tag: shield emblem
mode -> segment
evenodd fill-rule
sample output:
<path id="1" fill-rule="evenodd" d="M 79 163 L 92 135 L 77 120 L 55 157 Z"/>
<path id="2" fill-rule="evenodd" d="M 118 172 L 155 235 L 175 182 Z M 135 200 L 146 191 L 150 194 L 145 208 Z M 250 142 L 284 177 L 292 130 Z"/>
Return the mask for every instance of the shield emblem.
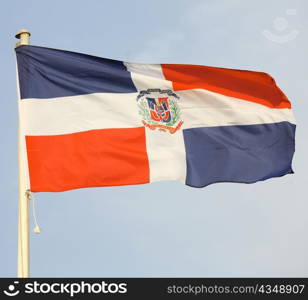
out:
<path id="1" fill-rule="evenodd" d="M 173 134 L 179 129 L 183 123 L 181 119 L 180 113 L 180 109 L 177 102 L 179 98 L 172 90 L 150 89 L 141 91 L 137 97 L 137 102 L 139 109 L 139 113 L 142 117 L 142 123 L 147 127 L 153 130 L 157 129 L 160 131 L 166 131 Z"/>
<path id="2" fill-rule="evenodd" d="M 147 97 L 148 106 L 150 111 L 151 118 L 155 121 L 159 122 L 160 121 L 166 123 L 170 122 L 171 118 L 171 114 L 169 108 L 169 104 L 168 97 L 164 97 L 152 98 Z"/>

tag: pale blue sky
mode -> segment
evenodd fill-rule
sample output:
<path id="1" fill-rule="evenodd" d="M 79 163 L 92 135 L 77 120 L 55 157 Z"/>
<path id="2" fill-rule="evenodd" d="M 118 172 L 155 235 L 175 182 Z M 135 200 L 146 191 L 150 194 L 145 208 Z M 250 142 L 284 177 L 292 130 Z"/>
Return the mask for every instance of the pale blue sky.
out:
<path id="1" fill-rule="evenodd" d="M 136 186 L 85 189 L 59 193 L 37 193 L 37 212 L 42 231 L 40 235 L 31 234 L 31 276 L 36 277 L 118 277 L 171 276 L 175 277 L 272 276 L 308 276 L 308 206 L 307 195 L 308 143 L 307 139 L 308 125 L 307 78 L 308 62 L 308 3 L 304 0 L 261 0 L 257 1 L 221 0 L 151 0 L 31 1 L 6 0 L 0 3 L 0 68 L 1 96 L 0 129 L 1 142 L 0 153 L 0 277 L 16 276 L 17 238 L 17 113 L 14 46 L 14 34 L 24 27 L 32 32 L 31 44 L 63 49 L 132 62 L 201 64 L 241 69 L 259 70 L 270 73 L 292 101 L 298 124 L 296 153 L 293 166 L 296 174 L 251 185 L 223 183 L 195 190 L 176 182 L 165 182 Z M 284 43 L 274 42 L 276 36 L 284 38 Z M 262 34 L 267 29 L 275 38 Z"/>

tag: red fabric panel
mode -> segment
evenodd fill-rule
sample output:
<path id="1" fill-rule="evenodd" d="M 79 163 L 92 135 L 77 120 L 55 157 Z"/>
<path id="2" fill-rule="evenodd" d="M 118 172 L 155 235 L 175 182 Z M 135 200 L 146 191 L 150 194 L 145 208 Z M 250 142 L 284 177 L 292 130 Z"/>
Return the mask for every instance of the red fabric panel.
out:
<path id="1" fill-rule="evenodd" d="M 146 150 L 145 130 L 143 126 L 137 128 L 111 129 L 94 130 L 69 134 L 50 136 L 27 136 L 26 139 L 28 158 L 30 177 L 31 191 L 36 192 L 56 192 L 80 188 L 91 187 L 123 185 L 149 183 L 149 165 Z"/>
<path id="2" fill-rule="evenodd" d="M 258 103 L 273 108 L 291 108 L 291 105 L 288 99 L 278 87 L 272 77 L 266 73 L 249 71 L 237 70 L 212 67 L 195 65 L 166 64 L 162 64 L 163 73 L 166 79 L 172 81 L 174 90 L 200 89 L 204 89 L 224 95 Z"/>

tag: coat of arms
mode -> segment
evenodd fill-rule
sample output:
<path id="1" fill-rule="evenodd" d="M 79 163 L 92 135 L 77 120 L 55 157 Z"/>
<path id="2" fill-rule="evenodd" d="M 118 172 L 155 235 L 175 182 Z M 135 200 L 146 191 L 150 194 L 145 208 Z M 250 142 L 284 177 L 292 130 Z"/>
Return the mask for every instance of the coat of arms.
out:
<path id="1" fill-rule="evenodd" d="M 137 102 L 139 109 L 139 113 L 142 117 L 142 123 L 147 127 L 153 130 L 157 129 L 161 131 L 167 131 L 172 134 L 176 132 L 180 128 L 183 123 L 181 119 L 179 106 L 177 102 L 179 98 L 172 90 L 150 89 L 140 91 L 140 92 L 137 98 Z"/>

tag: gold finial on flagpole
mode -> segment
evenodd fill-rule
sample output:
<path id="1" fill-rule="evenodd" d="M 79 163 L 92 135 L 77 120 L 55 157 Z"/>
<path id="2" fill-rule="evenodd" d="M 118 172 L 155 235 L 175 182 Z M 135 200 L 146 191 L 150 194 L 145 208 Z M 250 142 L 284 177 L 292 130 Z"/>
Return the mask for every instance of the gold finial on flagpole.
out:
<path id="1" fill-rule="evenodd" d="M 25 29 L 24 29 L 20 30 L 20 31 L 16 33 L 15 38 L 19 39 L 21 40 L 17 43 L 16 43 L 15 47 L 18 47 L 22 45 L 29 45 L 30 41 L 30 37 L 31 33 L 27 30 Z"/>

